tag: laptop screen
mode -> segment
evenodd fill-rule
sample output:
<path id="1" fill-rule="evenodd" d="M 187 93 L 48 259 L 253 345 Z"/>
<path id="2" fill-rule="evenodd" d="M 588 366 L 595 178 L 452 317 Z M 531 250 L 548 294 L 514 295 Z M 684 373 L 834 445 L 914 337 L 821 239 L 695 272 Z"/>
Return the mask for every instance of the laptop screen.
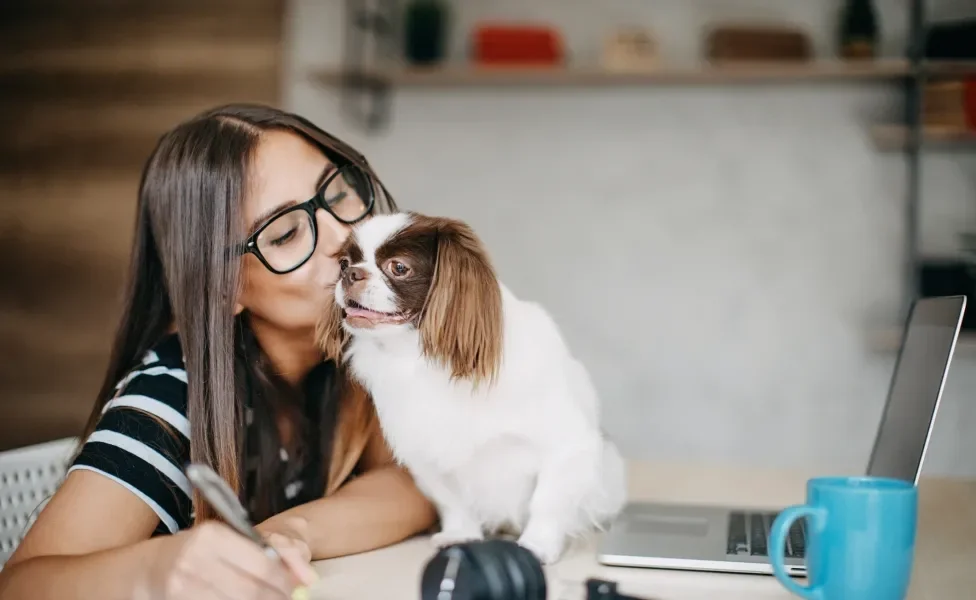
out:
<path id="1" fill-rule="evenodd" d="M 893 478 L 916 482 L 949 365 L 957 333 L 966 304 L 966 298 L 962 296 L 919 299 L 914 305 L 907 323 L 899 358 L 896 364 L 887 401 L 868 468 L 868 475 Z"/>

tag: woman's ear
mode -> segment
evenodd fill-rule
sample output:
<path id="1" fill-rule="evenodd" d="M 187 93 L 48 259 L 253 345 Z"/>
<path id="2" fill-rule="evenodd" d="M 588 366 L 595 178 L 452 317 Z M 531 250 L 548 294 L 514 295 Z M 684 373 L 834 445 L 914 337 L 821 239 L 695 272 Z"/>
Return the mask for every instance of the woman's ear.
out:
<path id="1" fill-rule="evenodd" d="M 342 325 L 343 314 L 341 308 L 333 296 L 317 325 L 316 336 L 319 346 L 322 350 L 327 360 L 334 360 L 341 362 L 342 354 L 348 335 Z"/>
<path id="2" fill-rule="evenodd" d="M 437 219 L 435 268 L 425 308 L 420 319 L 419 328 L 424 354 L 451 370 L 452 379 L 468 379 L 476 386 L 483 381 L 494 382 L 501 365 L 503 341 L 503 320 L 501 290 L 488 256 L 480 241 L 468 225 L 456 220 Z"/>

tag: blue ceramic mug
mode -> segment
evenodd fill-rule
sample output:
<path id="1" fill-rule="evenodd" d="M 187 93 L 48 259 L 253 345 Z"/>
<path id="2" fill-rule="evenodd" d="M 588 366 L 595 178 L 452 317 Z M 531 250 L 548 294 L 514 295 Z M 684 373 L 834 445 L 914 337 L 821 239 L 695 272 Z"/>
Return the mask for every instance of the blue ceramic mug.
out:
<path id="1" fill-rule="evenodd" d="M 917 517 L 917 489 L 911 482 L 877 477 L 827 477 L 811 479 L 807 483 L 806 504 L 787 508 L 778 515 L 770 530 L 769 554 L 776 579 L 793 594 L 809 600 L 903 600 L 907 594 L 914 557 Z M 801 586 L 787 575 L 783 560 L 787 535 L 794 520 L 806 517 L 806 546 L 805 557 L 809 586 Z"/>

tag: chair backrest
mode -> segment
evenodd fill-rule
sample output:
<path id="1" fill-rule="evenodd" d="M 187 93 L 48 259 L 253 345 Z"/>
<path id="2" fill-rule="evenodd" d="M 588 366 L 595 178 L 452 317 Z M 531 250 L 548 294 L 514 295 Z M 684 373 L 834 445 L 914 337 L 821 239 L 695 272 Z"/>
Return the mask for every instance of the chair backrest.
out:
<path id="1" fill-rule="evenodd" d="M 35 519 L 39 510 L 53 494 L 63 479 L 70 460 L 77 448 L 78 438 L 66 438 L 9 451 L 0 453 L 0 569 L 12 554 Z"/>

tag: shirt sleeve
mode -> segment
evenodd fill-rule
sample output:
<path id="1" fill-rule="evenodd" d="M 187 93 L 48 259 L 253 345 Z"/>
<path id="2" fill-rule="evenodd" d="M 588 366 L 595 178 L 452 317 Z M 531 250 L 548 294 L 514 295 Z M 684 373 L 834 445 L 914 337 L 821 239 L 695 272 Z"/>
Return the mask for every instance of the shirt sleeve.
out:
<path id="1" fill-rule="evenodd" d="M 189 459 L 189 424 L 187 418 L 187 397 L 186 374 L 183 369 L 154 366 L 131 372 L 119 385 L 118 393 L 106 405 L 96 428 L 69 469 L 97 472 L 123 486 L 146 503 L 161 519 L 156 533 L 174 533 L 191 525 L 191 487 L 183 470 Z"/>

